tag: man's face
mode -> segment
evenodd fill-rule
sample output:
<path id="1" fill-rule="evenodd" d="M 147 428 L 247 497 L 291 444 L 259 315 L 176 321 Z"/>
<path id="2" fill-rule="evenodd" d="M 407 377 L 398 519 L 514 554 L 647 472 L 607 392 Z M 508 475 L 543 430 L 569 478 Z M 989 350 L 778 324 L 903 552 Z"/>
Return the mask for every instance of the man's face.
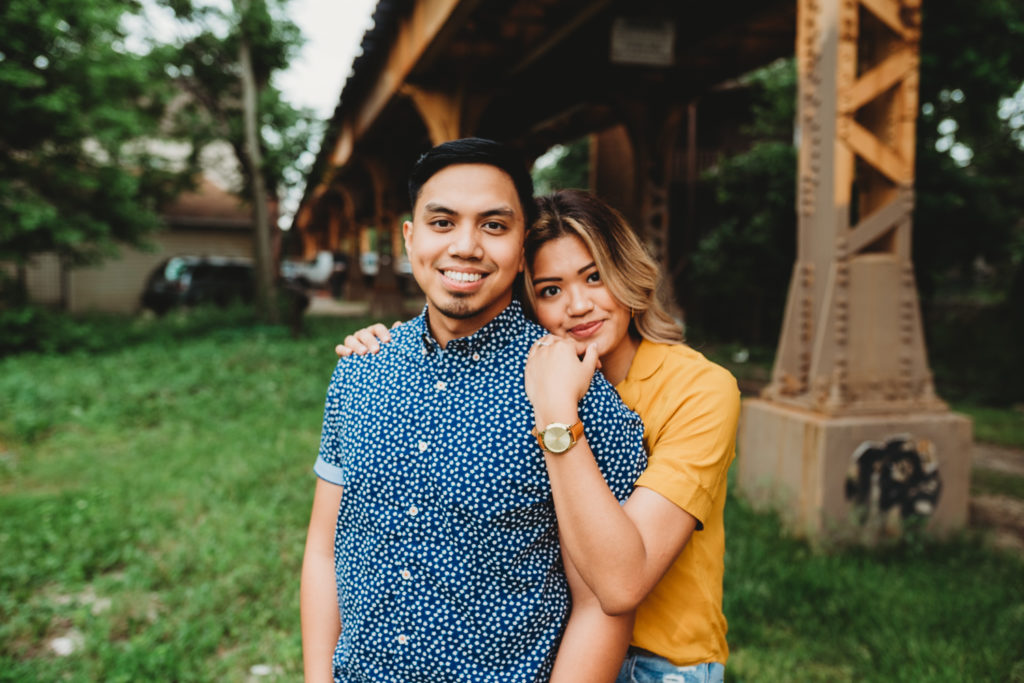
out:
<path id="1" fill-rule="evenodd" d="M 483 164 L 460 164 L 446 167 L 432 176 L 422 187 L 414 207 L 413 220 L 402 225 L 406 246 L 415 279 L 424 292 L 429 304 L 428 313 L 432 331 L 440 343 L 471 334 L 489 322 L 511 302 L 514 279 L 524 268 L 523 243 L 525 231 L 524 215 L 512 179 L 498 168 Z"/>

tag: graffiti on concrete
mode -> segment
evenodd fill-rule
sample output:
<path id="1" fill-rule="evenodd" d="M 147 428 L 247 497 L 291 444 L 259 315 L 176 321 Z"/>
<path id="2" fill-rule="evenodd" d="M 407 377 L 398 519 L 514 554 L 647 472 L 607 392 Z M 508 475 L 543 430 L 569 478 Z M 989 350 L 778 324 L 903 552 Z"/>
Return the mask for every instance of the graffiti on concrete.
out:
<path id="1" fill-rule="evenodd" d="M 858 508 L 863 524 L 880 517 L 898 516 L 904 520 L 913 517 L 929 517 L 934 510 L 941 494 L 942 484 L 933 443 L 926 439 L 916 440 L 909 435 L 898 435 L 881 442 L 865 441 L 853 452 L 845 484 L 846 497 Z"/>

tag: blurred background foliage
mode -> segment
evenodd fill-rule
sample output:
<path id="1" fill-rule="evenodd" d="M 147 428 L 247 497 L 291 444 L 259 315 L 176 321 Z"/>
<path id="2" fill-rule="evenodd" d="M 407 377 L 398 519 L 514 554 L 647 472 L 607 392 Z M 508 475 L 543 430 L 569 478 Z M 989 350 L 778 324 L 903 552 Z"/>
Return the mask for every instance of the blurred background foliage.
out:
<path id="1" fill-rule="evenodd" d="M 115 254 L 119 245 L 146 246 L 146 236 L 160 225 L 159 208 L 183 190 L 196 187 L 203 150 L 215 140 L 229 143 L 241 170 L 240 198 L 249 199 L 254 169 L 245 154 L 238 43 L 244 38 L 252 42 L 253 68 L 258 93 L 262 156 L 261 169 L 271 202 L 304 177 L 298 161 L 318 128 L 310 112 L 290 106 L 271 83 L 271 74 L 286 67 L 303 39 L 296 25 L 288 19 L 284 0 L 256 0 L 228 5 L 172 0 L 159 3 L 173 10 L 177 21 L 174 38 L 162 41 L 128 26 L 145 26 L 137 0 L 57 0 L 41 5 L 30 0 L 10 0 L 0 5 L 0 178 L 0 260 L 21 265 L 38 253 L 53 252 L 68 266 L 86 265 Z M 39 339 L 46 330 L 36 324 L 49 316 L 29 307 L 15 277 L 0 273 L 0 328 L 6 332 L 0 353 L 32 347 L 13 341 Z M 175 145 L 187 148 L 186 154 L 169 151 Z"/>
<path id="2" fill-rule="evenodd" d="M 968 6 L 937 2 L 924 3 L 917 152 L 913 255 L 931 361 L 943 396 L 1003 405 L 1024 401 L 1024 367 L 1018 352 L 1024 345 L 1024 193 L 1019 190 L 1024 173 L 1024 4 L 1007 0 L 989 0 Z M 723 159 L 701 179 L 698 245 L 682 286 L 696 305 L 687 308 L 687 322 L 702 338 L 773 346 L 778 335 L 795 251 L 795 188 L 796 152 L 792 143 L 796 96 L 796 68 L 790 59 L 758 71 L 747 79 L 754 101 L 746 133 L 753 141 L 748 151 Z"/>
<path id="3" fill-rule="evenodd" d="M 5 123 L 0 128 L 0 259 L 20 262 L 41 251 L 55 251 L 73 263 L 87 263 L 110 253 L 118 242 L 138 243 L 145 233 L 158 225 L 157 204 L 180 187 L 181 177 L 162 159 L 138 143 L 155 134 L 174 91 L 159 61 L 128 51 L 121 17 L 138 9 L 132 0 L 55 0 L 44 5 L 26 0 L 8 0 L 0 8 L 0 115 Z"/>
<path id="4" fill-rule="evenodd" d="M 118 243 L 139 244 L 156 224 L 159 204 L 193 181 L 203 147 L 214 140 L 228 140 L 243 171 L 243 197 L 251 185 L 252 171 L 243 152 L 237 49 L 241 35 L 254 36 L 254 75 L 260 88 L 263 176 L 272 196 L 303 179 L 297 161 L 317 128 L 308 113 L 289 106 L 272 85 L 271 75 L 289 62 L 302 38 L 279 0 L 254 0 L 243 13 L 235 4 L 214 6 L 188 0 L 159 0 L 174 12 L 180 25 L 177 39 L 131 46 L 123 18 L 139 13 L 136 1 L 58 0 L 41 8 L 28 0 L 11 0 L 0 9 L 0 110 L 6 122 L 0 133 L 0 259 L 22 262 L 37 252 L 55 250 L 69 263 L 90 262 L 112 253 Z M 962 7 L 934 1 L 924 4 L 914 226 L 914 258 L 931 360 L 943 395 L 1001 405 L 1024 401 L 1024 365 L 1016 357 L 1024 342 L 1024 198 L 1018 188 L 1024 168 L 1024 4 L 1010 0 L 987 0 Z M 752 103 L 746 125 L 737 133 L 751 142 L 744 152 L 722 158 L 699 180 L 695 246 L 676 282 L 692 339 L 773 349 L 778 334 L 795 251 L 795 70 L 791 60 L 768 66 L 742 79 Z M 52 313 L 27 307 L 12 279 L 0 277 L 0 326 L 7 332 L 0 354 L 35 347 L 61 325 Z M 554 148 L 535 169 L 537 192 L 587 185 L 589 154 L 584 140 Z M 171 164 L 145 143 L 155 138 L 185 143 L 191 151 L 183 163 Z"/>

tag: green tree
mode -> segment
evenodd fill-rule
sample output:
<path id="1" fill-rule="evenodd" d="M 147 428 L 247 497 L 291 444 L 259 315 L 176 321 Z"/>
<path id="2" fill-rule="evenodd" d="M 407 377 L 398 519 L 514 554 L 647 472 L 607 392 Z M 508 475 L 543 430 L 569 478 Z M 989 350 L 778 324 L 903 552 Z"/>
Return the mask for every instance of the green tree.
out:
<path id="1" fill-rule="evenodd" d="M 702 179 L 701 185 L 707 196 L 699 214 L 704 231 L 691 260 L 689 287 L 694 303 L 687 311 L 687 321 L 697 326 L 709 337 L 769 346 L 777 340 L 796 251 L 795 181 L 796 151 L 790 143 L 764 141 L 756 144 L 747 152 L 724 159 Z"/>
<path id="2" fill-rule="evenodd" d="M 1019 189 L 1024 167 L 1024 5 L 1010 0 L 990 0 L 971 4 L 924 2 L 920 70 L 920 113 L 917 131 L 913 254 L 932 362 L 944 395 L 1002 403 L 1021 400 L 1024 370 L 1016 355 L 1024 341 L 1024 195 Z M 747 152 L 724 160 L 703 180 L 702 231 L 689 284 L 701 306 L 687 315 L 712 336 L 770 344 L 781 317 L 794 246 L 795 218 L 791 209 L 796 160 L 790 143 L 797 91 L 792 60 L 757 71 L 747 81 L 756 92 L 749 135 L 756 141 Z"/>
<path id="3" fill-rule="evenodd" d="M 1024 212 L 1024 194 L 1018 189 L 1024 174 L 1024 150 L 1021 145 L 1024 125 L 1024 97 L 1020 93 L 1024 79 L 1024 5 L 1014 0 L 990 0 L 967 4 L 927 2 L 923 5 L 920 90 L 921 114 L 918 123 L 914 260 L 926 306 L 941 288 L 970 289 L 977 277 L 975 265 L 980 259 L 995 270 L 995 288 L 1003 293 L 1020 266 Z M 1012 101 L 1016 93 L 1020 117 L 1005 116 L 1005 101 Z"/>
<path id="4" fill-rule="evenodd" d="M 191 132 L 195 159 L 206 142 L 225 140 L 231 144 L 245 180 L 243 194 L 254 208 L 255 227 L 254 236 L 260 311 L 265 318 L 276 319 L 276 306 L 273 300 L 273 279 L 277 270 L 270 250 L 276 230 L 265 209 L 303 174 L 294 172 L 314 130 L 312 113 L 289 106 L 271 82 L 273 73 L 285 68 L 303 41 L 300 30 L 285 14 L 286 0 L 235 0 L 229 10 L 189 0 L 162 0 L 188 28 L 188 36 L 172 49 L 162 50 L 171 74 L 191 97 L 177 112 L 178 126 Z"/>
<path id="5" fill-rule="evenodd" d="M 589 165 L 590 143 L 589 137 L 585 136 L 564 145 L 556 145 L 538 159 L 531 173 L 535 187 L 535 192 L 538 196 L 548 194 L 559 189 L 575 188 L 586 189 L 589 183 Z"/>
<path id="6" fill-rule="evenodd" d="M 923 8 L 920 90 L 921 111 L 917 129 L 916 202 L 914 220 L 914 258 L 933 367 L 944 394 L 995 403 L 1010 403 L 1024 399 L 1024 366 L 1019 361 L 1019 350 L 1024 343 L 1024 194 L 1019 189 L 1024 172 L 1024 5 L 1014 0 L 987 0 L 973 4 L 925 2 Z"/>
<path id="7" fill-rule="evenodd" d="M 167 161 L 149 152 L 141 141 L 154 134 L 171 92 L 156 61 L 127 51 L 122 17 L 139 9 L 134 0 L 55 0 L 43 3 L 26 0 L 8 0 L 0 6 L 0 170 L 0 260 L 24 265 L 35 253 L 56 252 L 67 267 L 96 261 L 113 252 L 118 241 L 137 244 L 159 223 L 156 209 L 159 202 L 178 187 Z"/>
<path id="8" fill-rule="evenodd" d="M 752 94 L 751 123 L 741 131 L 755 141 L 747 151 L 721 160 L 700 179 L 699 238 L 684 285 L 688 295 L 687 321 L 708 337 L 769 346 L 777 340 L 796 248 L 795 182 L 797 159 L 792 137 L 796 98 L 796 70 L 793 60 L 782 60 L 755 72 L 746 79 Z"/>

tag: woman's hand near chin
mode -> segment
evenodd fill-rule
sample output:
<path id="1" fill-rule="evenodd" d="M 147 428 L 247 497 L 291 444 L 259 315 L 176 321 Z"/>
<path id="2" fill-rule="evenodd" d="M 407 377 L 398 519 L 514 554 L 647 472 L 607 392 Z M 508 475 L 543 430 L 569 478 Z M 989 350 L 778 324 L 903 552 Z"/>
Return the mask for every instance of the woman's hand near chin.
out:
<path id="1" fill-rule="evenodd" d="M 552 422 L 575 422 L 577 404 L 587 391 L 598 365 L 597 348 L 589 345 L 582 358 L 578 357 L 575 342 L 550 335 L 535 342 L 528 355 L 525 372 L 525 389 L 534 409 L 537 424 L 543 426 Z"/>

